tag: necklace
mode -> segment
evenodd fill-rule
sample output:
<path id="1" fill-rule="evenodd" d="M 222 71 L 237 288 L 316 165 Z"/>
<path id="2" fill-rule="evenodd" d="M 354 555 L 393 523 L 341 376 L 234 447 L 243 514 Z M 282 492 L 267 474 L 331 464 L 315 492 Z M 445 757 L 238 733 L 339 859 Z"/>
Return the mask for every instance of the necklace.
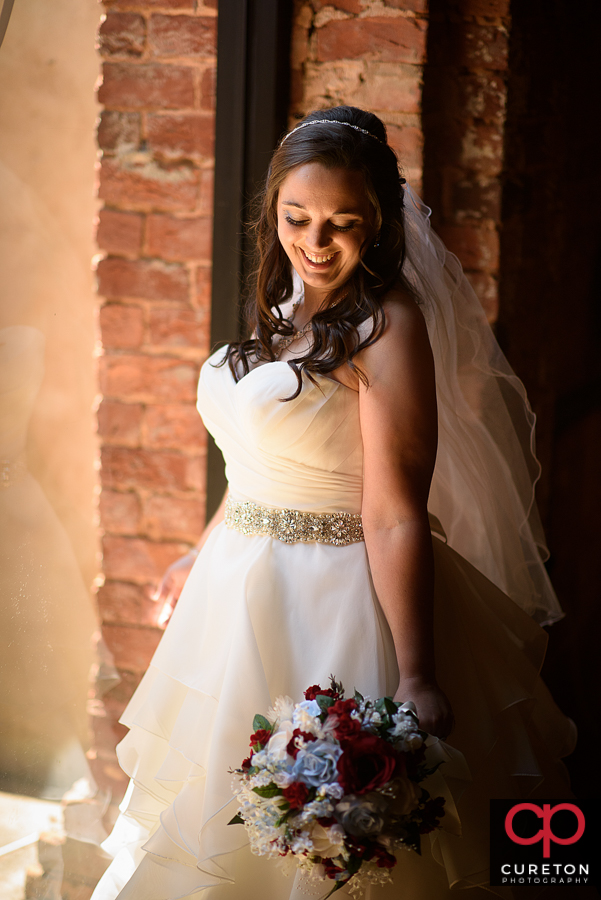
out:
<path id="1" fill-rule="evenodd" d="M 276 360 L 279 360 L 282 354 L 296 339 L 309 333 L 312 329 L 311 320 L 309 320 L 301 330 L 295 329 L 292 334 L 281 338 L 275 351 Z M 301 298 L 294 302 L 291 312 L 290 319 L 292 323 L 301 303 Z"/>

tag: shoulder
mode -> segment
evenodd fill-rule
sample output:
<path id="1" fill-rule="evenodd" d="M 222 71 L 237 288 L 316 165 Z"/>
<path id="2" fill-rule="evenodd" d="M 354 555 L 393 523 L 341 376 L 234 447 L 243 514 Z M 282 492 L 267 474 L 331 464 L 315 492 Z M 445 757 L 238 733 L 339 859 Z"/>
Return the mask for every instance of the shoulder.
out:
<path id="1" fill-rule="evenodd" d="M 432 365 L 432 357 L 426 324 L 420 308 L 412 295 L 400 288 L 393 288 L 386 296 L 382 304 L 384 316 L 384 325 L 382 333 L 375 342 L 357 354 L 357 361 L 365 367 L 368 372 L 376 373 L 391 367 L 396 370 L 401 366 L 421 364 L 427 368 Z"/>

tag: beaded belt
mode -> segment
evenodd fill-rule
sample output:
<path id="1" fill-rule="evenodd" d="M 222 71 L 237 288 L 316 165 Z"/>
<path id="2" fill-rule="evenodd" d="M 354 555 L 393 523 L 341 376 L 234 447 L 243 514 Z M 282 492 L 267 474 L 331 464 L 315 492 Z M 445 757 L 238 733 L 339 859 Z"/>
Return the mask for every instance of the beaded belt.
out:
<path id="1" fill-rule="evenodd" d="M 228 497 L 225 506 L 225 523 L 227 527 L 241 532 L 246 535 L 268 535 L 285 543 L 302 542 L 315 542 L 343 546 L 364 540 L 361 515 L 348 513 L 312 513 L 288 509 L 263 507 L 249 501 L 241 502 Z"/>

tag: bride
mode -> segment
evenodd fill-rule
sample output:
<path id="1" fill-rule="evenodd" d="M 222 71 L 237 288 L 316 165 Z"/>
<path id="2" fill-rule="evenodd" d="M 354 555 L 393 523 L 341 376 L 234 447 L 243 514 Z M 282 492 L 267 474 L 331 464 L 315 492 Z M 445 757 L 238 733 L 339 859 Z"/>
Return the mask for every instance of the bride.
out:
<path id="1" fill-rule="evenodd" d="M 533 451 L 533 417 L 522 386 L 504 359 L 457 261 L 429 229 L 428 212 L 399 174 L 397 160 L 378 117 L 354 107 L 339 107 L 312 113 L 283 139 L 272 158 L 257 225 L 258 264 L 251 317 L 253 337 L 218 350 L 201 369 L 197 407 L 225 457 L 229 491 L 196 549 L 169 569 L 158 593 L 169 609 L 182 591 L 157 653 L 122 719 L 131 730 L 117 751 L 131 782 L 112 835 L 104 846 L 115 858 L 96 890 L 93 900 L 172 900 L 200 895 L 213 900 L 282 900 L 325 893 L 248 850 L 244 828 L 226 826 L 236 810 L 229 772 L 246 755 L 253 714 L 266 711 L 279 694 L 302 700 L 302 691 L 334 674 L 350 691 L 414 702 L 440 768 L 447 809 L 442 830 L 423 840 L 422 855 L 403 853 L 395 870 L 395 885 L 371 890 L 373 899 L 437 900 L 457 888 L 471 888 L 470 898 L 508 891 L 488 885 L 488 807 L 490 798 L 569 797 L 569 786 L 560 758 L 573 747 L 573 724 L 560 714 L 538 676 L 547 641 L 543 625 L 562 615 L 541 560 L 542 536 L 532 495 L 538 471 Z"/>

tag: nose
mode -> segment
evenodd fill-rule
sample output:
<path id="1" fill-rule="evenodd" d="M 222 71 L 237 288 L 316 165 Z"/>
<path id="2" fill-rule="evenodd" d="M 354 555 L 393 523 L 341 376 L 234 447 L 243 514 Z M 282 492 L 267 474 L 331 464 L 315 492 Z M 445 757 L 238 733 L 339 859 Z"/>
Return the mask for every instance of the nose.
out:
<path id="1" fill-rule="evenodd" d="M 312 222 L 308 227 L 305 238 L 307 249 L 317 252 L 324 249 L 329 245 L 331 240 L 327 223 Z"/>

